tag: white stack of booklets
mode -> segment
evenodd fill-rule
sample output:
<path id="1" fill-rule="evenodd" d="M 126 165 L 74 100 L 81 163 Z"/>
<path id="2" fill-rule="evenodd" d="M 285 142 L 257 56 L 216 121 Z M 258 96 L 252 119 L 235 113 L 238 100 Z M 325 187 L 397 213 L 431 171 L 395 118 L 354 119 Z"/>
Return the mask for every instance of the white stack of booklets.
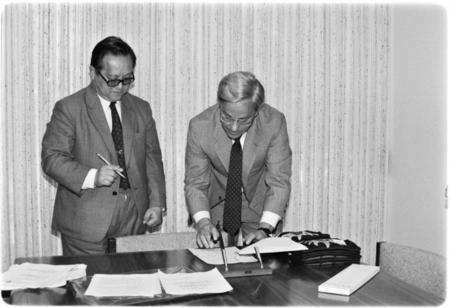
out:
<path id="1" fill-rule="evenodd" d="M 379 272 L 379 266 L 356 264 L 352 264 L 346 268 L 320 285 L 319 284 L 318 291 L 321 292 L 330 293 L 344 295 L 349 295 L 358 289 L 367 282 Z"/>

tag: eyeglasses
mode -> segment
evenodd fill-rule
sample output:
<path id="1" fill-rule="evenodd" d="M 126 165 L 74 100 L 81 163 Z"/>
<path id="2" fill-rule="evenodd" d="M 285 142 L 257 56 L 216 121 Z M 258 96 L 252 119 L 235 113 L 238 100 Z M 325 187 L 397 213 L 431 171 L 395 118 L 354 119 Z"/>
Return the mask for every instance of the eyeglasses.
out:
<path id="1" fill-rule="evenodd" d="M 111 80 L 106 79 L 99 70 L 96 70 L 96 71 L 102 78 L 106 83 L 108 87 L 115 87 L 119 85 L 121 83 L 124 85 L 128 85 L 132 83 L 135 79 L 133 72 L 131 77 L 127 77 L 123 79 L 109 79 Z"/>
<path id="2" fill-rule="evenodd" d="M 249 117 L 235 119 L 228 115 L 223 112 L 221 108 L 220 113 L 220 121 L 225 124 L 230 125 L 234 124 L 234 122 L 237 122 L 238 125 L 243 126 L 251 125 L 258 114 L 258 112 L 255 112 L 255 114 Z"/>

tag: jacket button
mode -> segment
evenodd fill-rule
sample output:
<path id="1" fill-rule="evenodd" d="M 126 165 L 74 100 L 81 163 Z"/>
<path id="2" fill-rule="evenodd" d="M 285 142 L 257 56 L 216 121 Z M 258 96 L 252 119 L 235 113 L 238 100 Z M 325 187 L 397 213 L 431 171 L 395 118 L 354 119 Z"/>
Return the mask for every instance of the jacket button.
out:
<path id="1" fill-rule="evenodd" d="M 116 196 L 117 195 L 117 191 L 113 191 L 112 194 L 112 195 Z"/>
<path id="2" fill-rule="evenodd" d="M 222 196 L 217 197 L 220 199 L 218 200 L 222 200 Z"/>

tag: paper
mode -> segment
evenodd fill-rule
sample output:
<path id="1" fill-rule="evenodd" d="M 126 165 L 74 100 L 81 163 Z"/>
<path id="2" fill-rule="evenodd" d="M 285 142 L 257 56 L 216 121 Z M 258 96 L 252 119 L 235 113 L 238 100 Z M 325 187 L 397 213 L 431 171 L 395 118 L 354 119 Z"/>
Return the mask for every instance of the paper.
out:
<path id="1" fill-rule="evenodd" d="M 19 264 L 15 264 L 10 267 L 7 272 L 2 274 L 2 290 L 10 290 L 26 288 L 51 288 L 64 286 L 68 280 L 78 279 L 86 276 L 86 264 L 60 265 L 40 264 L 28 263 Z"/>
<path id="2" fill-rule="evenodd" d="M 197 257 L 203 261 L 208 264 L 217 265 L 223 265 L 224 263 L 222 255 L 220 248 L 200 249 L 196 248 L 192 248 L 188 250 Z M 228 264 L 243 263 L 250 263 L 259 261 L 255 257 L 251 256 L 243 256 L 239 255 L 237 247 L 226 247 L 225 250 Z"/>
<path id="3" fill-rule="evenodd" d="M 319 292 L 333 293 L 343 295 L 349 295 L 351 294 L 363 285 L 379 272 L 380 268 L 377 266 L 361 264 L 352 264 L 347 267 L 317 287 Z"/>
<path id="4" fill-rule="evenodd" d="M 286 252 L 293 251 L 307 250 L 307 247 L 299 243 L 295 242 L 289 238 L 285 237 L 269 237 L 263 239 L 244 248 L 238 251 L 239 255 L 255 254 L 255 250 L 254 247 L 257 246 L 261 254 L 266 253 Z"/>
<path id="5" fill-rule="evenodd" d="M 120 275 L 104 274 L 95 274 L 91 280 L 88 288 L 85 293 L 86 295 L 101 297 L 140 296 L 152 297 L 157 294 L 161 294 L 162 292 L 159 280 L 158 273 L 152 274 L 124 274 Z"/>
<path id="6" fill-rule="evenodd" d="M 166 274 L 160 271 L 158 273 L 162 286 L 167 294 L 176 295 L 201 294 L 214 293 L 224 293 L 232 290 L 231 286 L 215 267 L 214 269 L 206 272 L 184 273 Z"/>

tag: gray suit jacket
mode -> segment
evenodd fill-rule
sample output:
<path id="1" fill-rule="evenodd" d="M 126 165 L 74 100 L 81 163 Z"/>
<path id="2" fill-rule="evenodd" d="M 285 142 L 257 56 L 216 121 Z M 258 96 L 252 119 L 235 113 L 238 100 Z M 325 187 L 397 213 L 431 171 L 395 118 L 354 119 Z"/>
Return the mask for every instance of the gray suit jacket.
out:
<path id="1" fill-rule="evenodd" d="M 270 211 L 284 217 L 284 212 L 289 199 L 291 187 L 290 182 L 292 159 L 292 155 L 289 143 L 285 118 L 283 114 L 274 108 L 266 104 L 262 104 L 259 109 L 258 114 L 246 135 L 243 151 L 243 163 L 242 176 L 244 197 L 242 211 L 242 222 L 259 222 L 263 211 Z M 232 143 L 221 126 L 219 105 L 217 104 L 205 110 L 190 121 L 187 139 L 185 162 L 185 194 L 188 208 L 191 215 L 201 211 L 209 211 L 214 222 L 222 219 L 231 147 Z"/>
<path id="2" fill-rule="evenodd" d="M 119 165 L 110 131 L 100 101 L 92 84 L 78 92 L 57 102 L 42 142 L 42 167 L 45 173 L 58 183 L 53 216 L 52 228 L 71 237 L 93 241 L 98 241 L 104 238 L 111 221 L 120 181 L 118 179 L 109 187 L 81 190 L 82 185 L 90 168 L 99 168 L 104 164 L 95 154 L 100 153 L 112 164 Z M 155 124 L 149 104 L 140 98 L 127 93 L 121 100 L 123 136 L 127 173 L 140 218 L 142 219 L 145 212 L 149 207 L 157 207 L 166 208 L 165 179 L 160 147 Z M 143 224 L 141 232 L 145 230 Z"/>

